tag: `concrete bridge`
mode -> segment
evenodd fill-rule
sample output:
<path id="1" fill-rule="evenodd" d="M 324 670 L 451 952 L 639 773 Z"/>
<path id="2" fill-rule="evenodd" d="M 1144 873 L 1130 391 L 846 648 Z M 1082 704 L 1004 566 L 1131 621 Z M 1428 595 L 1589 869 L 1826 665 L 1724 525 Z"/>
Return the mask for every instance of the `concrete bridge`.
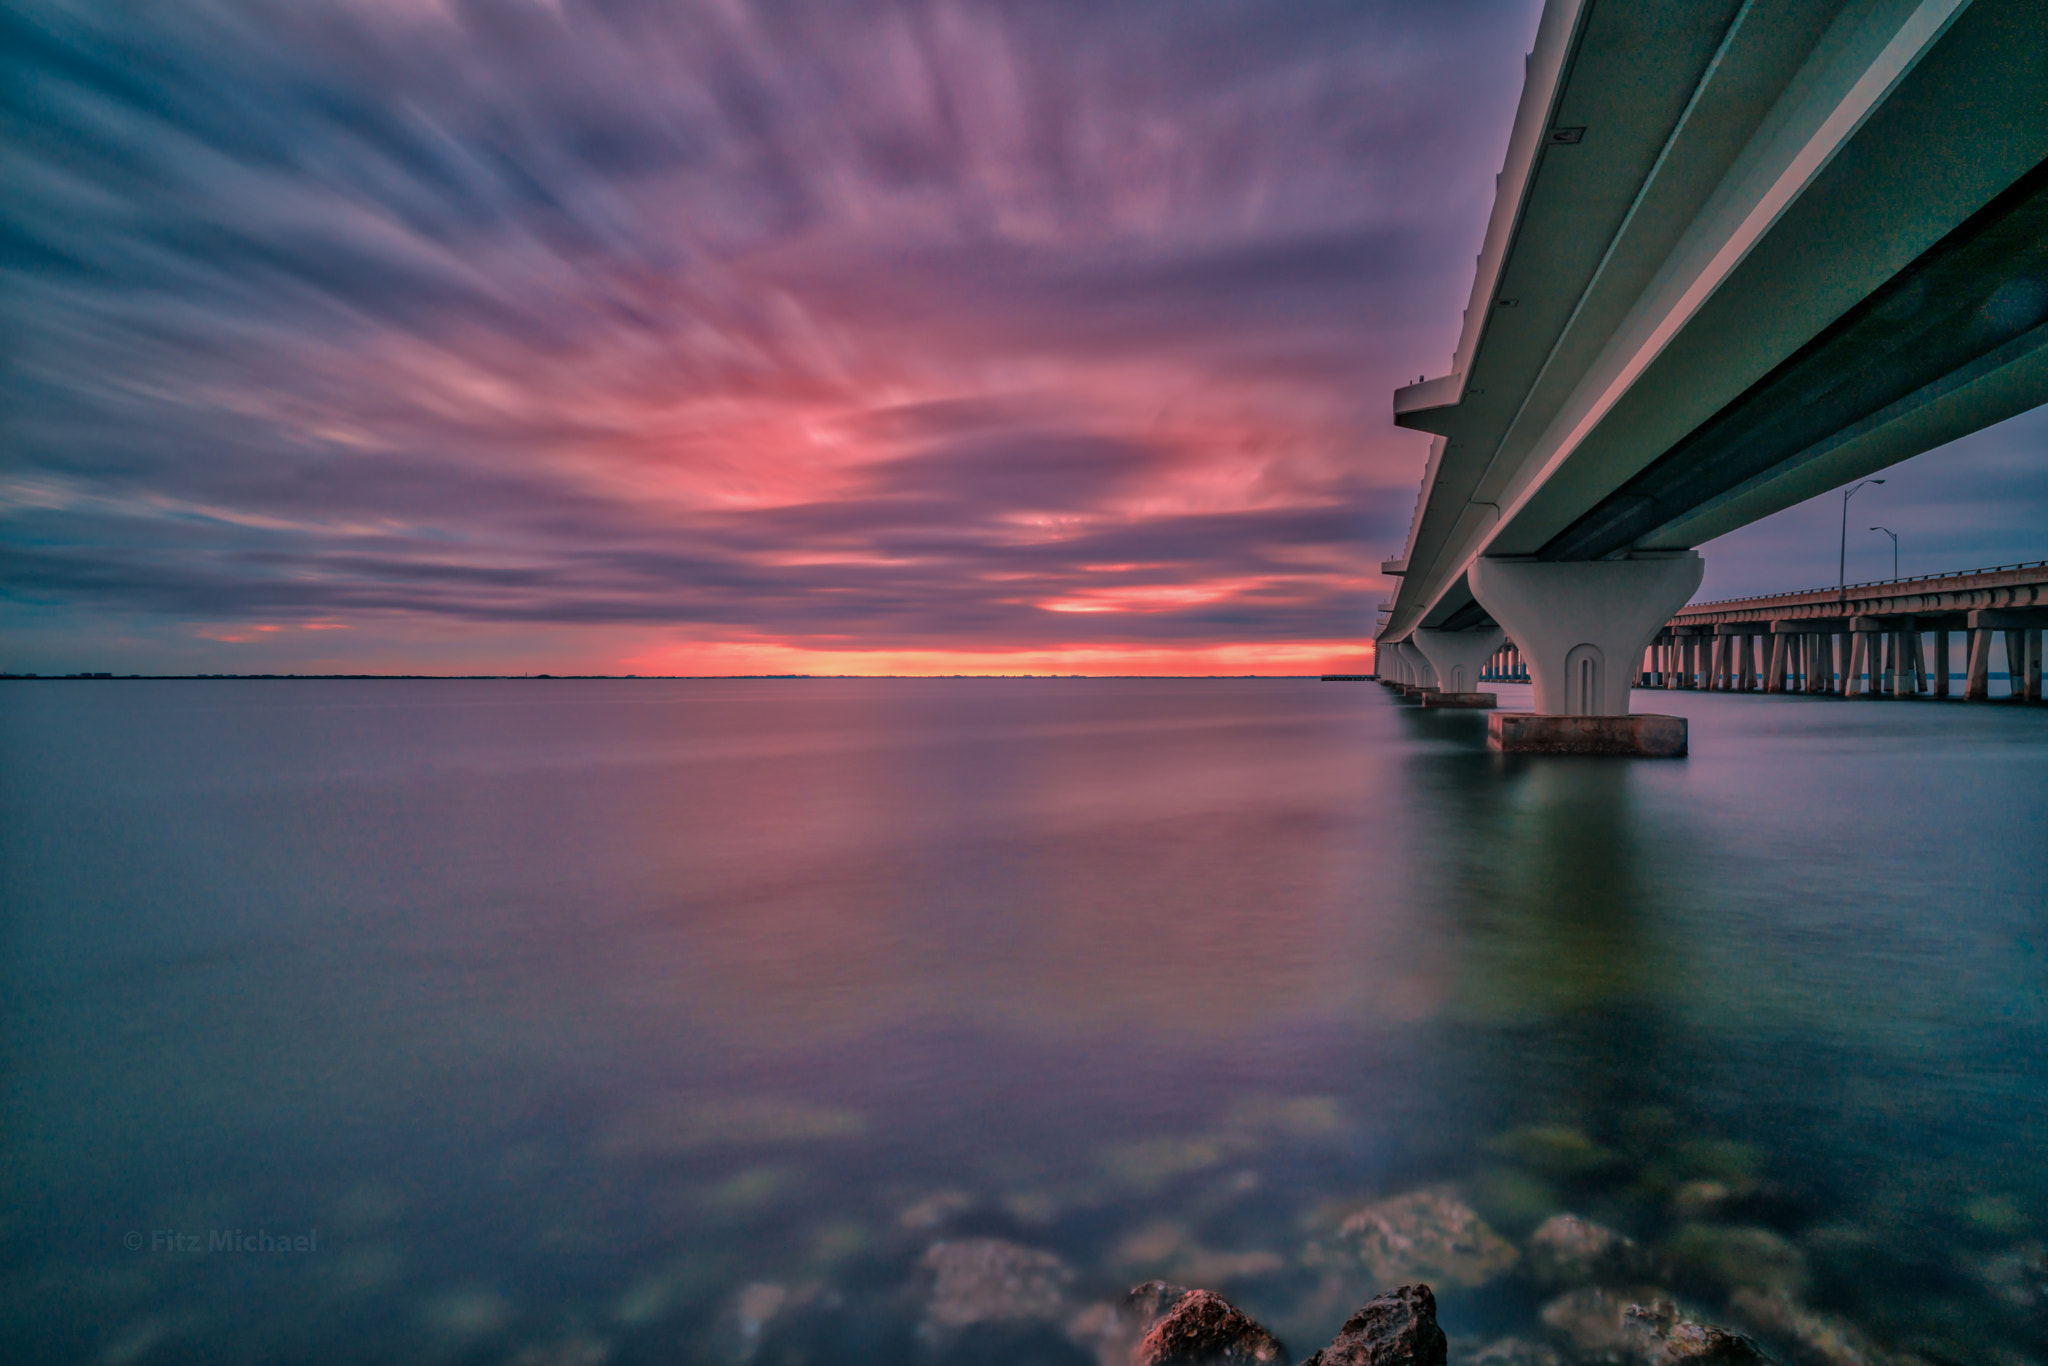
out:
<path id="1" fill-rule="evenodd" d="M 1395 422 L 1433 436 L 1405 552 L 1382 569 L 1400 580 L 1377 634 L 1382 673 L 1471 697 L 1505 635 L 1517 641 L 1536 695 L 1532 718 L 1493 717 L 1495 744 L 1599 752 L 1684 752 L 1683 720 L 1629 715 L 1631 686 L 1651 644 L 1722 622 L 1674 622 L 1704 574 L 1698 544 L 2048 400 L 2048 26 L 2038 0 L 1548 0 L 1539 29 L 1451 370 L 1396 391 Z"/>
<path id="2" fill-rule="evenodd" d="M 1635 688 L 1819 694 L 1847 697 L 1950 697 L 1956 644 L 1962 647 L 1964 674 L 1960 695 L 1966 701 L 1991 700 L 1990 667 L 1995 650 L 2002 650 L 2008 697 L 2042 702 L 2044 630 L 2048 630 L 2048 560 L 1938 575 L 1687 605 L 1671 618 L 1647 648 L 1634 681 Z M 1478 682 L 1529 682 L 1526 666 L 1514 642 L 1504 640 L 1480 668 Z M 1445 696 L 1433 671 L 1416 683 L 1399 678 L 1399 668 L 1382 680 L 1403 686 L 1430 705 L 1493 705 L 1493 695 Z"/>

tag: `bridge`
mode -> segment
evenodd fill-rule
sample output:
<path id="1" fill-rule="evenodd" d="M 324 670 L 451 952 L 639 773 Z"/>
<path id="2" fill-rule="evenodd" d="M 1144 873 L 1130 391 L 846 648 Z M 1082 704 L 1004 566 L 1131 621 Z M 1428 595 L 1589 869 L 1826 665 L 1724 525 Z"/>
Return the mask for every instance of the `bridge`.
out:
<path id="1" fill-rule="evenodd" d="M 2039 0 L 1692 0 L 1548 0 L 1541 20 L 1451 369 L 1395 392 L 1395 423 L 1433 436 L 1405 551 L 1381 567 L 1399 583 L 1376 635 L 1382 674 L 1467 700 L 1505 637 L 1513 637 L 1535 689 L 1535 716 L 1491 719 L 1497 745 L 1613 752 L 1684 752 L 1683 719 L 1630 716 L 1630 690 L 1653 643 L 1695 653 L 1691 633 L 1725 623 L 1675 619 L 1703 578 L 1700 543 L 2048 401 L 2048 52 Z M 1851 614 L 1840 600 L 1830 609 L 1845 620 L 1904 618 L 1908 612 Z"/>
<path id="2" fill-rule="evenodd" d="M 1931 576 L 1688 605 L 1671 619 L 1646 650 L 1635 687 L 1882 697 L 1950 697 L 1954 636 L 1962 648 L 1966 675 L 1959 695 L 1966 701 L 1991 700 L 1990 667 L 1995 651 L 2002 650 L 2008 697 L 2033 702 L 2043 701 L 2043 630 L 2048 627 L 2048 560 Z M 1504 642 L 1487 661 L 1480 682 L 1529 681 L 1515 646 Z M 1417 686 L 1416 694 L 1435 702 L 1428 688 Z"/>

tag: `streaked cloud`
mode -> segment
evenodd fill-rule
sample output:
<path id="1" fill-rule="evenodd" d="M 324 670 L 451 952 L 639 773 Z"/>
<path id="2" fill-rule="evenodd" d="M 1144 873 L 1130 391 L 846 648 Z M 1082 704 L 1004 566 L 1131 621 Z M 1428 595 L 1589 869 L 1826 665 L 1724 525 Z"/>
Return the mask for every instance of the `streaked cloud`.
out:
<path id="1" fill-rule="evenodd" d="M 1535 20 L 1534 0 L 1442 3 L 740 3 L 280 1 L 159 6 L 43 2 L 0 9 L 5 573 L 11 668 L 622 668 L 629 662 L 1079 661 L 1088 669 L 1306 669 L 1356 651 L 1370 631 L 1378 558 L 1403 536 L 1425 443 L 1388 423 L 1388 390 L 1449 352 Z"/>

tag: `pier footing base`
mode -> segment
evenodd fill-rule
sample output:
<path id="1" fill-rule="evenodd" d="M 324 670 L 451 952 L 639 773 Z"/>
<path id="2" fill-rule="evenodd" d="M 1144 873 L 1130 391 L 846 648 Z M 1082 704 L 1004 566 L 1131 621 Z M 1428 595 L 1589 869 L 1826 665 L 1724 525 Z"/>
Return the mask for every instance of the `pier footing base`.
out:
<path id="1" fill-rule="evenodd" d="M 1497 704 L 1497 695 L 1489 692 L 1467 692 L 1459 693 L 1441 692 L 1433 694 L 1425 694 L 1421 700 L 1425 707 L 1486 708 L 1494 708 Z"/>
<path id="2" fill-rule="evenodd" d="M 1491 749 L 1514 753 L 1602 755 L 1638 757 L 1685 757 L 1688 752 L 1688 724 L 1685 717 L 1653 714 L 1632 714 L 1608 716 L 1555 715 L 1495 712 L 1488 720 L 1488 742 Z"/>
<path id="3" fill-rule="evenodd" d="M 1415 685 L 1404 685 L 1402 689 L 1403 697 L 1423 699 L 1440 691 L 1439 689 Z"/>

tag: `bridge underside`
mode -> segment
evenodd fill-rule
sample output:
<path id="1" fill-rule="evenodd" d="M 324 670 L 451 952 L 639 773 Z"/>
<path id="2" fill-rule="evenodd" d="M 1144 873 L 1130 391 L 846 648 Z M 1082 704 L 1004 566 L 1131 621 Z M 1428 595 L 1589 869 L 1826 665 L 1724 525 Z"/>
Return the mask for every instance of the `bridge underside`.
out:
<path id="1" fill-rule="evenodd" d="M 1417 627 L 1454 631 L 1495 624 L 1473 595 L 1467 571 L 1480 556 L 1563 564 L 1678 552 L 2048 400 L 2048 99 L 2048 31 L 2035 0 L 1790 0 L 1765 18 L 1732 0 L 1673 8 L 1637 0 L 1550 0 L 1453 373 L 1396 394 L 1396 423 L 1437 436 L 1382 640 L 1403 640 Z"/>

